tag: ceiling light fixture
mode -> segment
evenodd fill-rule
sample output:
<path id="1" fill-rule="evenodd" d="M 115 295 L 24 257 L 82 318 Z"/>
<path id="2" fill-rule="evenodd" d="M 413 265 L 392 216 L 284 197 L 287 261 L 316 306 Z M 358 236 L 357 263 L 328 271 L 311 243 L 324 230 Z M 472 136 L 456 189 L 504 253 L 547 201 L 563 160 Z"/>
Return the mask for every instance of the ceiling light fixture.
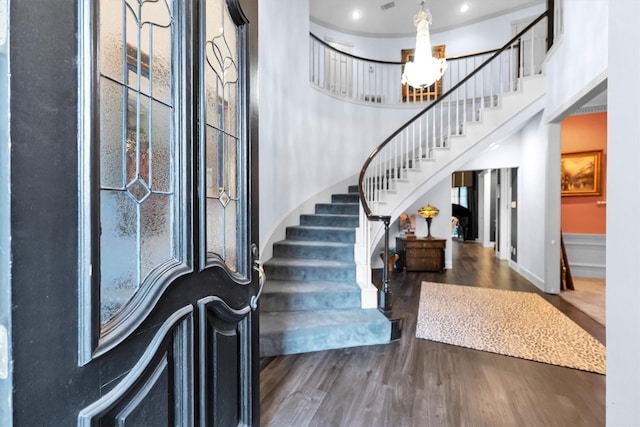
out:
<path id="1" fill-rule="evenodd" d="M 470 9 L 470 5 L 469 3 L 465 3 L 461 5 L 460 9 L 459 9 L 461 13 L 465 13 Z"/>
<path id="2" fill-rule="evenodd" d="M 354 10 L 352 13 L 352 17 L 354 20 L 358 20 L 360 18 L 361 14 L 359 10 Z"/>
<path id="3" fill-rule="evenodd" d="M 421 10 L 414 16 L 414 24 L 417 28 L 416 43 L 413 60 L 405 64 L 402 80 L 403 84 L 407 83 L 414 88 L 423 88 L 431 85 L 441 78 L 447 67 L 446 59 L 441 59 L 433 57 L 429 33 L 429 25 L 431 22 L 431 15 L 428 10 L 424 9 L 424 1 L 421 1 Z"/>

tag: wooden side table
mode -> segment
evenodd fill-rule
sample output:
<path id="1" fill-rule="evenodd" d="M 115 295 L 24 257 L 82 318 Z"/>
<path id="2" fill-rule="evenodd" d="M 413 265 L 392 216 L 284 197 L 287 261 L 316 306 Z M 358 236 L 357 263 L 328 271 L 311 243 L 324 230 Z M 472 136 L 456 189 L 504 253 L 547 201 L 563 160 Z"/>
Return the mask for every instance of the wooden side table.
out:
<path id="1" fill-rule="evenodd" d="M 436 271 L 443 272 L 445 265 L 445 255 L 446 239 L 436 238 L 412 238 L 396 237 L 396 248 L 399 252 L 406 271 Z"/>

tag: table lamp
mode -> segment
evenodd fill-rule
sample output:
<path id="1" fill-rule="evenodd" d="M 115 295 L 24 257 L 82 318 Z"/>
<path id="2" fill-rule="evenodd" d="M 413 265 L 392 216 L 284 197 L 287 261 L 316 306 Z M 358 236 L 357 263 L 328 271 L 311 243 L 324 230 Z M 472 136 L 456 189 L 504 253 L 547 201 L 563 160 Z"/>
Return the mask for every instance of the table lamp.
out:
<path id="1" fill-rule="evenodd" d="M 418 210 L 418 214 L 423 217 L 424 217 L 427 223 L 428 230 L 428 234 L 426 238 L 432 238 L 430 228 L 432 219 L 439 213 L 439 209 L 428 204 L 428 205 Z"/>

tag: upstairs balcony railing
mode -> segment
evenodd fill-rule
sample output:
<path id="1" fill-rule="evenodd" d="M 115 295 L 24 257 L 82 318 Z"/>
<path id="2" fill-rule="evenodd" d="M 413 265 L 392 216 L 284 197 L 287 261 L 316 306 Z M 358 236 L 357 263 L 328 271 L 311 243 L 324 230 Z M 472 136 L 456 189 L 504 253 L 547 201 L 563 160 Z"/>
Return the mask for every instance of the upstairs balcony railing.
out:
<path id="1" fill-rule="evenodd" d="M 310 33 L 310 83 L 315 87 L 333 96 L 352 102 L 371 105 L 419 107 L 436 100 L 456 86 L 474 70 L 503 49 L 497 49 L 447 58 L 448 68 L 442 79 L 431 87 L 422 89 L 400 84 L 404 62 L 394 62 L 369 59 L 340 51 L 315 35 Z M 519 75 L 527 75 L 541 71 L 538 59 L 544 52 L 544 48 L 539 39 L 546 32 L 537 25 L 537 31 L 530 31 L 517 38 L 507 50 L 492 60 L 487 71 L 480 76 L 476 76 L 470 84 L 465 86 L 466 94 L 459 91 L 456 95 L 466 98 L 480 98 L 481 94 L 489 92 L 498 93 L 513 87 Z M 538 52 L 526 47 L 535 46 L 541 48 Z M 531 58 L 524 58 L 525 54 L 532 55 Z M 516 71 L 516 64 L 523 68 Z"/>
<path id="2" fill-rule="evenodd" d="M 477 56 L 465 57 L 458 66 L 454 57 L 445 75 L 442 92 L 437 94 L 425 108 L 400 127 L 374 149 L 366 160 L 361 170 L 358 183 L 361 204 L 368 221 L 378 221 L 384 224 L 384 244 L 383 281 L 379 296 L 379 309 L 386 313 L 391 313 L 391 297 L 388 280 L 388 249 L 390 210 L 382 210 L 380 202 L 383 193 L 394 188 L 395 181 L 406 178 L 410 169 L 418 168 L 422 159 L 432 159 L 436 149 L 450 147 L 450 136 L 463 134 L 466 123 L 479 120 L 480 110 L 486 107 L 497 106 L 501 94 L 519 90 L 521 78 L 541 73 L 541 64 L 547 49 L 547 27 L 543 21 L 548 15 L 544 12 L 502 47 L 489 54 L 488 58 L 476 66 Z M 340 96 L 352 97 L 362 103 L 364 94 L 372 94 L 369 88 L 374 87 L 384 94 L 387 86 L 364 79 Z M 358 66 L 355 61 L 353 71 L 368 67 L 366 63 L 359 64 L 358 58 Z M 396 70 L 396 88 L 400 86 L 400 73 Z M 371 252 L 371 242 L 366 242 L 366 250 Z"/>

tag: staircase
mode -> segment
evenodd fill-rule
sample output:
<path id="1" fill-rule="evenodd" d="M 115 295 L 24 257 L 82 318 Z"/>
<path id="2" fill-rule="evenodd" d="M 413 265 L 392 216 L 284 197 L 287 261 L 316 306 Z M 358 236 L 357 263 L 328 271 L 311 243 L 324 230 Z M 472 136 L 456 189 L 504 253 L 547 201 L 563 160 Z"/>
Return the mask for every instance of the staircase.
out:
<path id="1" fill-rule="evenodd" d="M 376 191 L 372 201 L 373 210 L 379 214 L 390 215 L 393 221 L 412 204 L 417 195 L 424 194 L 432 185 L 450 177 L 452 173 L 475 157 L 481 155 L 494 142 L 503 140 L 520 128 L 537 113 L 544 108 L 545 79 L 541 74 L 520 79 L 518 91 L 496 95 L 489 105 L 469 113 L 470 121 L 462 123 L 458 132 L 443 137 L 443 142 L 434 147 L 421 147 L 414 150 L 407 150 L 400 160 L 391 168 L 383 168 L 381 174 L 373 174 L 368 181 Z M 381 237 L 380 231 L 376 229 L 375 238 Z M 402 152 L 402 148 L 398 148 L 396 152 Z"/>
<path id="2" fill-rule="evenodd" d="M 308 352 L 339 348 L 389 343 L 391 335 L 391 323 L 378 309 L 361 309 L 361 290 L 356 281 L 356 265 L 354 259 L 354 249 L 356 230 L 359 224 L 359 200 L 356 186 L 351 186 L 348 193 L 331 195 L 331 203 L 320 203 L 315 205 L 315 214 L 300 215 L 300 225 L 287 227 L 285 240 L 275 243 L 273 247 L 273 257 L 264 264 L 267 281 L 261 300 L 260 329 L 260 357 Z"/>

